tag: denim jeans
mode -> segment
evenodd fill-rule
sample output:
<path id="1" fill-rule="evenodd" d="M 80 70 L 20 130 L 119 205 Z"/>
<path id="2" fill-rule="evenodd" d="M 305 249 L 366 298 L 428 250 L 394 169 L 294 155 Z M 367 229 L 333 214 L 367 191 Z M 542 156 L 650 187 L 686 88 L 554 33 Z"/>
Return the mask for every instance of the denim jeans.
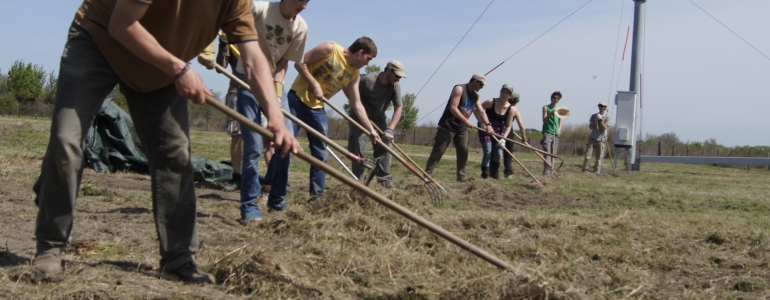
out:
<path id="1" fill-rule="evenodd" d="M 513 159 L 510 155 L 503 155 L 504 169 L 504 173 L 507 177 L 507 175 L 512 175 L 514 174 L 512 165 Z M 514 143 L 509 141 L 506 141 L 506 149 L 512 153 L 514 152 Z M 511 139 L 515 139 L 513 128 L 507 137 Z"/>
<path id="2" fill-rule="evenodd" d="M 106 97 L 120 81 L 88 33 L 73 23 L 69 30 L 64 52 L 61 58 L 59 77 L 48 146 L 42 162 L 41 173 L 33 188 L 37 196 L 36 201 L 39 209 L 36 222 L 37 253 L 60 253 L 67 244 L 73 225 L 73 211 L 80 185 L 84 164 L 84 139 L 91 124 Z M 121 83 L 121 90 L 126 97 L 134 125 L 149 163 L 154 218 L 160 247 L 161 269 L 172 270 L 193 260 L 192 254 L 198 250 L 196 222 L 196 205 L 190 149 L 187 100 L 179 96 L 173 84 L 148 93 L 140 93 Z"/>
<path id="3" fill-rule="evenodd" d="M 482 141 L 481 144 L 483 152 L 481 166 L 486 167 L 490 166 L 490 161 L 494 163 L 500 163 L 502 157 L 503 151 L 502 147 L 498 146 L 497 143 L 491 142 L 486 142 Z"/>
<path id="4" fill-rule="evenodd" d="M 548 133 L 544 133 L 541 141 L 541 145 L 546 152 L 556 155 L 559 145 L 559 136 L 552 134 Z M 550 156 L 545 156 L 547 163 L 544 162 L 543 167 L 544 167 L 543 171 L 543 175 L 550 175 L 552 170 L 548 165 L 549 164 L 553 165 L 553 158 Z"/>
<path id="5" fill-rule="evenodd" d="M 260 135 L 241 124 L 240 128 L 243 145 L 243 152 L 241 170 L 241 195 L 240 199 L 241 205 L 240 209 L 242 214 L 260 215 L 260 209 L 256 200 L 259 195 L 261 187 L 258 178 L 258 164 L 262 149 L 262 139 Z M 248 119 L 260 125 L 261 119 L 260 106 L 251 92 L 238 86 L 237 93 L 237 111 Z M 246 76 L 236 72 L 236 76 L 243 80 Z"/>
<path id="6" fill-rule="evenodd" d="M 283 158 L 280 157 L 281 148 L 276 148 L 276 154 L 271 158 L 267 176 L 271 186 L 271 189 L 268 200 L 268 205 L 280 203 L 284 200 L 286 194 L 291 155 L 290 154 Z M 324 109 L 312 109 L 303 104 L 294 91 L 289 91 L 287 98 L 291 114 L 317 131 L 328 137 L 328 125 Z M 319 196 L 324 193 L 326 174 L 321 170 L 311 166 L 309 177 L 310 181 L 309 190 L 310 194 Z M 311 154 L 314 157 L 324 162 L 327 156 L 325 143 L 311 134 L 308 134 L 308 138 Z M 299 135 L 299 126 L 292 123 L 295 137 Z"/>

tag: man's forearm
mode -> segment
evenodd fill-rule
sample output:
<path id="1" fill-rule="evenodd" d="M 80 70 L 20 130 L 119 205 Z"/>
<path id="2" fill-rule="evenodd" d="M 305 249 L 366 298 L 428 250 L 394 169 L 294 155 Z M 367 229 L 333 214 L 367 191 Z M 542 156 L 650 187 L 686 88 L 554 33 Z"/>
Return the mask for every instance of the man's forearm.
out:
<path id="1" fill-rule="evenodd" d="M 109 34 L 136 56 L 158 68 L 168 75 L 173 76 L 179 72 L 185 67 L 186 63 L 173 55 L 161 46 L 158 42 L 138 21 L 136 14 L 141 14 L 137 17 L 142 17 L 147 8 L 140 4 L 119 1 L 115 11 L 116 13 L 111 17 L 108 29 Z"/>
<path id="2" fill-rule="evenodd" d="M 399 122 L 402 116 L 403 111 L 402 107 L 395 107 L 394 110 L 393 115 L 391 119 L 391 121 L 388 128 L 395 129 Z"/>
<path id="3" fill-rule="evenodd" d="M 282 59 L 277 63 L 276 68 L 276 70 L 273 75 L 273 80 L 277 82 L 283 83 L 285 79 L 285 76 L 287 72 L 288 65 L 288 61 L 284 59 Z"/>
<path id="4" fill-rule="evenodd" d="M 317 82 L 315 79 L 309 71 L 306 64 L 304 63 L 295 63 L 295 68 L 298 72 L 300 76 L 308 82 L 308 86 L 312 88 L 313 87 L 319 84 Z"/>

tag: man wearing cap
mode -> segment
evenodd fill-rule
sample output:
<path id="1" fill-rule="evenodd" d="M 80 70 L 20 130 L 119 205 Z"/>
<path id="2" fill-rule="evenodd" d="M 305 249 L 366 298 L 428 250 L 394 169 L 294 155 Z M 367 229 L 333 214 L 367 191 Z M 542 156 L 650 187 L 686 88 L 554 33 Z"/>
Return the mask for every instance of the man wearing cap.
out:
<path id="1" fill-rule="evenodd" d="M 395 60 L 390 60 L 383 72 L 370 72 L 360 77 L 359 88 L 360 98 L 367 115 L 384 133 L 381 140 L 387 144 L 391 143 L 394 137 L 394 131 L 402 115 L 402 103 L 399 80 L 405 77 L 403 64 Z M 387 187 L 392 187 L 392 178 L 390 171 L 391 156 L 387 151 L 381 148 L 386 145 L 374 147 L 373 154 L 376 164 L 374 172 L 379 183 Z M 363 158 L 369 138 L 368 134 L 361 131 L 356 126 L 351 126 L 348 143 L 348 151 Z M 358 164 L 353 164 L 353 172 L 359 179 L 364 173 L 364 168 Z M 391 121 L 387 124 L 385 113 L 392 103 L 394 109 Z M 362 123 L 354 113 L 347 112 L 356 122 Z"/>
<path id="2" fill-rule="evenodd" d="M 466 166 L 468 155 L 468 145 L 469 137 L 468 128 L 474 126 L 468 119 L 473 112 L 478 120 L 485 125 L 485 130 L 487 134 L 493 134 L 493 130 L 481 104 L 478 100 L 479 98 L 478 91 L 486 85 L 486 81 L 484 75 L 477 73 L 472 76 L 468 83 L 455 85 L 450 95 L 448 102 L 442 115 L 438 123 L 438 130 L 434 139 L 435 143 L 427 163 L 426 172 L 431 175 L 450 143 L 453 143 L 456 149 L 457 161 L 457 181 L 461 182 L 465 180 Z"/>
<path id="3" fill-rule="evenodd" d="M 105 98 L 119 84 L 130 109 L 132 119 L 149 163 L 153 213 L 159 246 L 160 270 L 175 275 L 185 282 L 214 284 L 214 277 L 198 270 L 193 257 L 199 246 L 196 222 L 196 203 L 194 179 L 191 162 L 188 111 L 188 99 L 197 104 L 204 104 L 210 92 L 189 63 L 214 39 L 220 29 L 227 35 L 230 42 L 238 45 L 245 66 L 247 81 L 257 92 L 256 96 L 262 108 L 275 123 L 266 128 L 275 135 L 275 144 L 286 150 L 283 154 L 299 151 L 299 143 L 289 134 L 278 106 L 272 100 L 275 93 L 265 56 L 259 47 L 249 0 L 193 1 L 173 0 L 160 1 L 144 0 L 84 0 L 70 26 L 60 63 L 59 79 L 48 146 L 42 162 L 41 173 L 33 188 L 38 208 L 35 230 L 37 252 L 32 265 L 48 276 L 62 273 L 61 254 L 68 243 L 73 226 L 73 214 L 84 165 L 83 148 L 86 133 Z"/>
<path id="4" fill-rule="evenodd" d="M 606 114 L 607 104 L 601 101 L 598 105 L 599 109 L 598 113 L 592 115 L 589 121 L 589 128 L 592 130 L 587 143 L 585 152 L 586 154 L 582 169 L 583 172 L 588 171 L 589 167 L 589 161 L 594 154 L 594 150 L 596 150 L 596 155 L 593 170 L 596 174 L 600 174 L 601 172 L 603 158 L 605 154 L 605 145 L 606 137 L 605 132 L 609 125 L 605 125 L 608 121 Z"/>
<path id="5" fill-rule="evenodd" d="M 302 61 L 296 61 L 294 65 L 298 72 L 293 84 L 286 96 L 292 115 L 320 133 L 328 136 L 328 123 L 323 100 L 328 100 L 341 90 L 347 97 L 353 112 L 362 120 L 370 120 L 361 104 L 359 90 L 359 69 L 367 65 L 377 54 L 377 47 L 373 40 L 365 36 L 357 39 L 351 46 L 346 48 L 332 41 L 325 42 L 305 53 Z M 287 190 L 290 156 L 283 157 L 272 156 L 266 177 L 271 183 L 267 205 L 269 210 L 281 211 L 287 207 L 285 200 Z M 315 201 L 324 194 L 326 174 L 323 170 L 310 166 L 308 191 L 311 196 L 310 202 Z M 326 161 L 327 154 L 325 142 L 311 134 L 307 135 L 311 155 L 321 161 Z M 368 129 L 370 137 L 375 143 L 382 140 L 370 122 L 362 122 L 362 126 Z M 293 125 L 295 136 L 299 134 L 298 124 Z"/>

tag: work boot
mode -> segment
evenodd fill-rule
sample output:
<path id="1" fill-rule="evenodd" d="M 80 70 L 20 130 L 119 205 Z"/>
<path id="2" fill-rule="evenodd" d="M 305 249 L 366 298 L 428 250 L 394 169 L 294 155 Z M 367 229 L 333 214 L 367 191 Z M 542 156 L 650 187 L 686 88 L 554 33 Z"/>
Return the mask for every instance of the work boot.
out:
<path id="1" fill-rule="evenodd" d="M 490 169 L 489 167 L 481 166 L 482 173 L 481 174 L 481 178 L 485 179 L 489 177 L 490 173 Z"/>
<path id="2" fill-rule="evenodd" d="M 241 174 L 239 173 L 233 173 L 231 181 L 229 182 L 230 184 L 226 186 L 223 190 L 226 192 L 234 192 L 240 189 L 241 179 Z"/>
<path id="3" fill-rule="evenodd" d="M 200 271 L 197 267 L 194 262 L 190 261 L 177 268 L 168 272 L 168 273 L 176 275 L 179 279 L 187 283 L 200 284 L 215 284 L 215 278 L 211 275 Z"/>
<path id="4" fill-rule="evenodd" d="M 490 162 L 490 166 L 489 169 L 490 173 L 490 177 L 496 180 L 499 180 L 499 174 L 500 162 Z"/>
<path id="5" fill-rule="evenodd" d="M 38 253 L 33 260 L 33 264 L 37 270 L 41 271 L 47 276 L 53 276 L 58 275 L 62 272 L 61 264 L 61 260 L 60 255 L 52 252 L 46 252 L 42 253 Z"/>

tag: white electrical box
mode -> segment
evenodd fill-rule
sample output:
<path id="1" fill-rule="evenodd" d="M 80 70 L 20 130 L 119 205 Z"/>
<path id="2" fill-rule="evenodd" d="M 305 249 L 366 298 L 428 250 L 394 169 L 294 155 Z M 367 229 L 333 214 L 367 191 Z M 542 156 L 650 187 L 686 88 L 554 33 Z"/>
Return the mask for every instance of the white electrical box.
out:
<path id="1" fill-rule="evenodd" d="M 635 133 L 637 98 L 636 92 L 618 91 L 615 100 L 617 107 L 615 131 L 613 137 L 613 141 L 616 147 L 627 148 L 634 148 L 636 138 Z"/>

